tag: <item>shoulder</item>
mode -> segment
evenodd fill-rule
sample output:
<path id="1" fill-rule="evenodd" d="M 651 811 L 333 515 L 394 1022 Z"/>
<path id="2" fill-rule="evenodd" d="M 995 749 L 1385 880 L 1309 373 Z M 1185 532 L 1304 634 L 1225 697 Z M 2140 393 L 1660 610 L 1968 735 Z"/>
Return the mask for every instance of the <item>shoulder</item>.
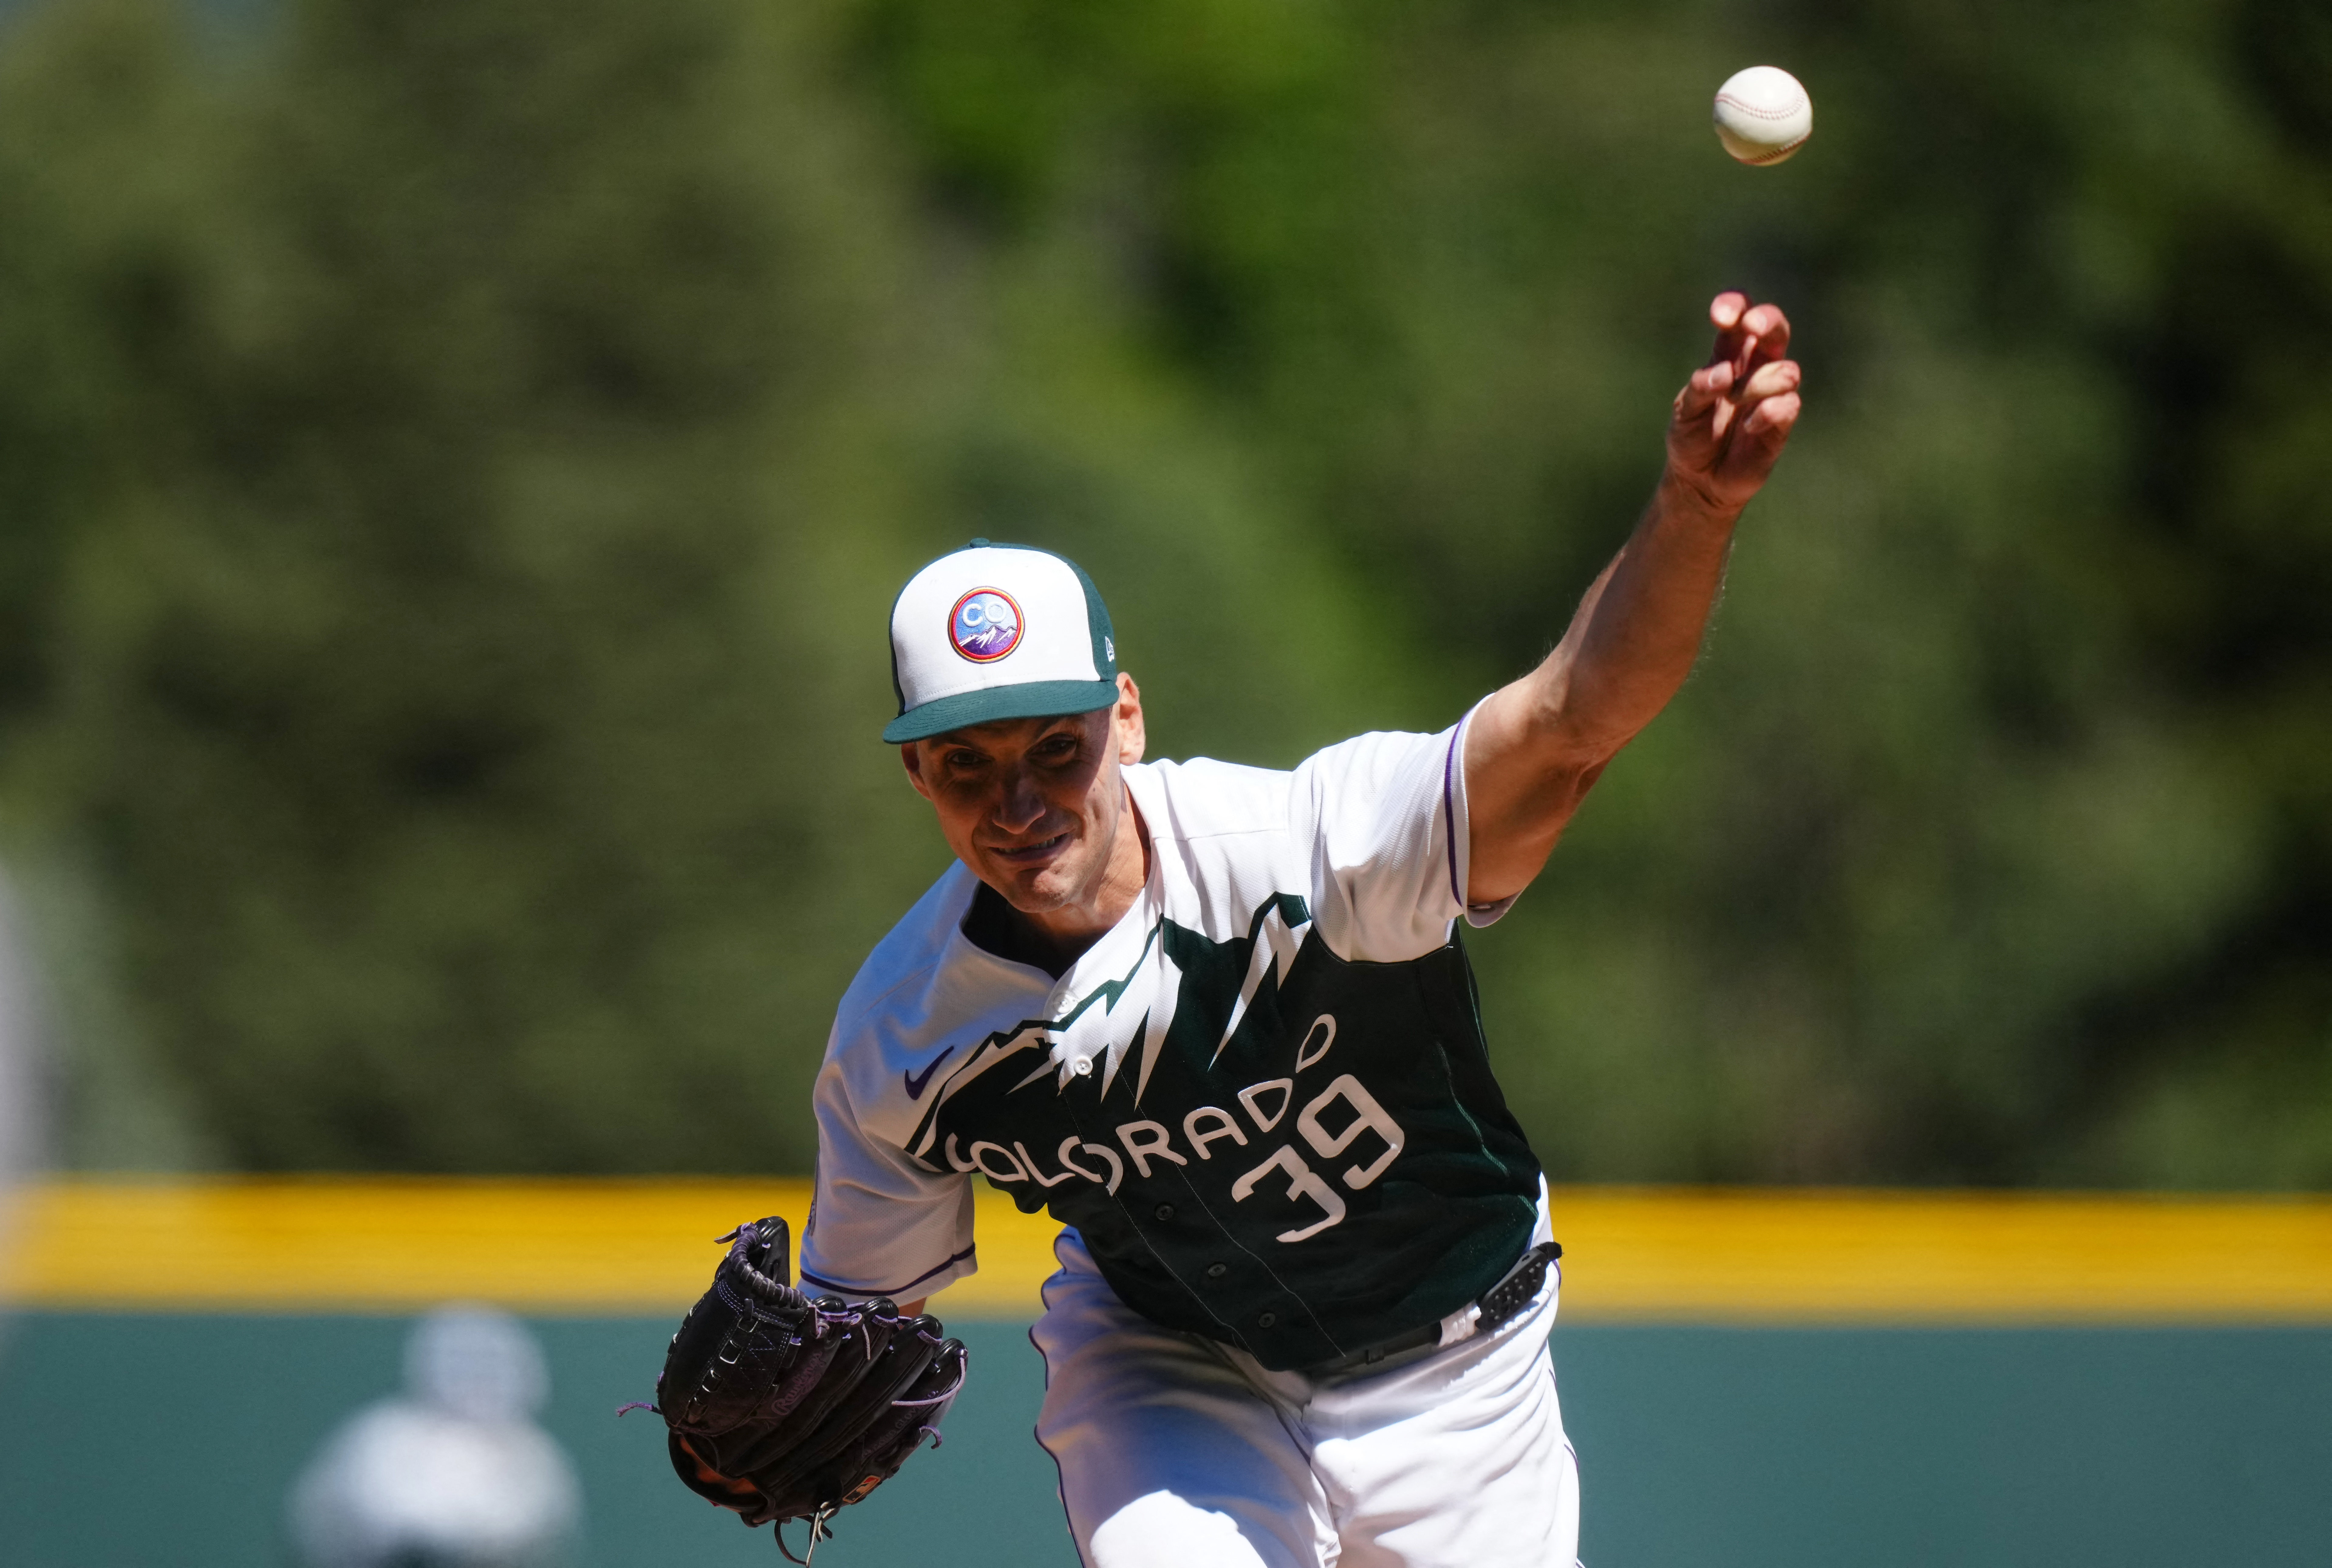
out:
<path id="1" fill-rule="evenodd" d="M 1404 731 L 1370 731 L 1321 750 L 1298 766 L 1296 775 L 1314 787 L 1385 779 L 1405 771 L 1441 770 L 1452 755 L 1453 730 L 1433 733 Z"/>
<path id="2" fill-rule="evenodd" d="M 882 1013 L 904 1004 L 931 986 L 945 966 L 954 933 L 970 904 L 976 883 L 961 862 L 953 862 L 870 952 L 846 991 L 836 1009 L 833 1038 L 836 1046 L 863 1030 Z"/>
<path id="3" fill-rule="evenodd" d="M 1136 764 L 1126 769 L 1129 785 L 1148 816 L 1157 816 L 1156 808 L 1164 808 L 1168 830 L 1176 837 L 1187 839 L 1284 829 L 1295 776 L 1291 773 L 1198 758 L 1186 760 Z"/>
<path id="4" fill-rule="evenodd" d="M 1329 746 L 1286 771 L 1236 765 L 1205 758 L 1136 765 L 1125 770 L 1133 793 L 1153 831 L 1200 852 L 1210 839 L 1235 852 L 1237 843 L 1267 835 L 1290 835 L 1300 842 L 1355 814 L 1371 816 L 1390 808 L 1402 815 L 1435 806 L 1443 798 L 1454 756 L 1453 730 L 1436 734 L 1373 731 Z"/>

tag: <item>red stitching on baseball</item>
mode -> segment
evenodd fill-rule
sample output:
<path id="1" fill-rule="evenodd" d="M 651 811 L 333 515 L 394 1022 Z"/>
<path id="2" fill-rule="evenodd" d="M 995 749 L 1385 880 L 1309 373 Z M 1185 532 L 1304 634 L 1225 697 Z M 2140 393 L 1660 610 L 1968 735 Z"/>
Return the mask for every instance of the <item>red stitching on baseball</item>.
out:
<path id="1" fill-rule="evenodd" d="M 1744 160 L 1752 167 L 1781 160 L 1801 147 L 1808 138 L 1801 137 L 1782 147 Z"/>
<path id="2" fill-rule="evenodd" d="M 1716 100 L 1719 105 L 1729 105 L 1756 118 L 1770 120 L 1780 120 L 1792 117 L 1801 111 L 1801 106 L 1777 110 L 1763 110 L 1729 95 L 1720 93 Z"/>

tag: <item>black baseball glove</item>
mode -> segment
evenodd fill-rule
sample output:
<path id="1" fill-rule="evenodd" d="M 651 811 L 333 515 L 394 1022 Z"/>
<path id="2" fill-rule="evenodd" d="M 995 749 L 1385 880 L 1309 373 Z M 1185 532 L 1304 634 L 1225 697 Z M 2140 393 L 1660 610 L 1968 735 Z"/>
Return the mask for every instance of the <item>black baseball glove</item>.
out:
<path id="1" fill-rule="evenodd" d="M 966 1374 L 966 1349 L 928 1315 L 903 1320 L 888 1299 L 851 1306 L 830 1296 L 811 1301 L 789 1284 L 788 1225 L 770 1217 L 719 1238 L 732 1243 L 709 1289 L 682 1319 L 657 1384 L 657 1410 L 667 1424 L 671 1461 L 681 1480 L 703 1497 L 739 1513 L 749 1527 L 774 1521 L 781 1552 L 786 1521 L 809 1519 L 812 1552 L 836 1510 L 861 1499 L 896 1471 L 928 1433 L 932 1437 Z"/>

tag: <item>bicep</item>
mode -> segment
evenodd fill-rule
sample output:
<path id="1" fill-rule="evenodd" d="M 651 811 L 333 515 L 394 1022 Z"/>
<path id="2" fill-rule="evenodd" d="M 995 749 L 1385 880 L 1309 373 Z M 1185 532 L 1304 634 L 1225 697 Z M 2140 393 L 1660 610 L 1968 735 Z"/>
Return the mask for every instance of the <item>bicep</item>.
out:
<path id="1" fill-rule="evenodd" d="M 1466 731 L 1463 758 L 1467 809 L 1468 904 L 1493 904 L 1518 895 L 1535 878 L 1609 758 L 1572 745 L 1548 715 L 1560 711 L 1567 666 L 1561 647 L 1539 669 L 1494 693 L 1477 709 Z"/>

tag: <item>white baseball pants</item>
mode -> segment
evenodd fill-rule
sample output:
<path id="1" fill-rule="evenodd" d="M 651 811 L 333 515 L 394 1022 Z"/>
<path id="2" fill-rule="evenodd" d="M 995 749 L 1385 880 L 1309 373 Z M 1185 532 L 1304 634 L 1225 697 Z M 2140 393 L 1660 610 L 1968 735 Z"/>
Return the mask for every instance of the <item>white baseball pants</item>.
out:
<path id="1" fill-rule="evenodd" d="M 1547 1341 L 1557 1311 L 1558 1268 L 1530 1309 L 1502 1328 L 1367 1376 L 1315 1384 L 1296 1373 L 1266 1372 L 1244 1353 L 1159 1327 L 1126 1308 L 1101 1277 L 1074 1229 L 1056 1245 L 1061 1268 L 1044 1286 L 1045 1312 L 1031 1335 L 1047 1363 L 1047 1386 L 1036 1435 L 1056 1463 L 1070 1530 L 1086 1568 L 1572 1568 L 1579 1522 L 1576 1461 L 1563 1428 Z M 1544 1196 L 1537 1240 L 1547 1236 Z"/>

